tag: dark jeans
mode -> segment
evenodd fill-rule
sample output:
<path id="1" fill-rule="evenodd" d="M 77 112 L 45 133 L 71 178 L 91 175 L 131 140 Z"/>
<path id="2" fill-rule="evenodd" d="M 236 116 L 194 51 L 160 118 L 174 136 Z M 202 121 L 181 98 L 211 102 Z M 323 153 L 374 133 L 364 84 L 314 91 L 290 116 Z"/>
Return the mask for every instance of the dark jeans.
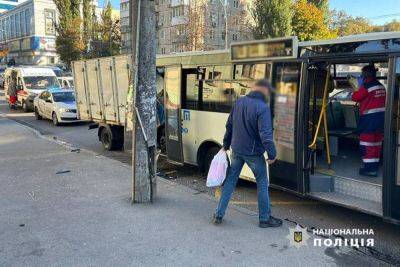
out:
<path id="1" fill-rule="evenodd" d="M 243 167 L 244 163 L 248 165 L 252 171 L 256 179 L 257 184 L 258 198 L 259 220 L 262 221 L 268 221 L 271 213 L 270 208 L 270 202 L 269 198 L 268 185 L 267 168 L 265 159 L 263 155 L 253 156 L 249 156 L 241 155 L 237 153 L 233 152 L 231 159 L 231 164 L 222 190 L 222 194 L 216 211 L 216 216 L 222 218 L 225 214 L 225 212 L 232 194 L 236 186 L 238 179 Z"/>

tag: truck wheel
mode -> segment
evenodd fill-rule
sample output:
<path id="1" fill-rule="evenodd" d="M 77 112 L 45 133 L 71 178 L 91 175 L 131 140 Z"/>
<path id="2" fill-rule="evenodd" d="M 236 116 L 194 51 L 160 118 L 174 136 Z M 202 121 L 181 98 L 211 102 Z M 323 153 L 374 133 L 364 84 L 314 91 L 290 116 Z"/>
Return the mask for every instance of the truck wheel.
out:
<path id="1" fill-rule="evenodd" d="M 34 113 L 37 120 L 41 120 L 42 118 L 42 117 L 39 113 L 36 107 L 34 109 Z"/>
<path id="2" fill-rule="evenodd" d="M 55 112 L 53 112 L 52 115 L 52 119 L 54 126 L 59 126 L 60 124 L 58 120 L 57 116 Z"/>
<path id="3" fill-rule="evenodd" d="M 100 134 L 100 141 L 101 141 L 103 146 L 105 150 L 109 151 L 113 150 L 113 135 L 111 130 L 107 127 L 103 127 Z"/>
<path id="4" fill-rule="evenodd" d="M 205 173 L 207 174 L 210 168 L 211 164 L 212 161 L 214 157 L 220 150 L 220 148 L 216 147 L 211 147 L 207 152 L 205 157 L 204 168 Z"/>

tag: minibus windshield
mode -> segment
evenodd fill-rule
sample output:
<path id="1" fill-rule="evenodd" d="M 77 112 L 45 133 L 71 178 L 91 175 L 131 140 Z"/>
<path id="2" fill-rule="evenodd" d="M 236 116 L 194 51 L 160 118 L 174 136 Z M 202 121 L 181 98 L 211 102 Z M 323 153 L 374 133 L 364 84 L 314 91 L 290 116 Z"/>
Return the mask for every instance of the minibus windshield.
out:
<path id="1" fill-rule="evenodd" d="M 30 77 L 24 77 L 24 79 L 25 85 L 27 89 L 43 89 L 60 88 L 60 86 L 56 76 L 32 76 Z"/>

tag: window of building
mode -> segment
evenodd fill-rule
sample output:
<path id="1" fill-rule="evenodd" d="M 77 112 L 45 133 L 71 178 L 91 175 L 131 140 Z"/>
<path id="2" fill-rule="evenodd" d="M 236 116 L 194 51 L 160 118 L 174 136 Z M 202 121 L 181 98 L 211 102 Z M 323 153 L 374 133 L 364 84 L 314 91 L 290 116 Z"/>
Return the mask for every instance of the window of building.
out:
<path id="1" fill-rule="evenodd" d="M 233 3 L 234 8 L 239 8 L 239 0 L 234 0 Z"/>
<path id="2" fill-rule="evenodd" d="M 9 17 L 7 17 L 5 21 L 5 33 L 6 37 L 4 37 L 8 40 L 11 36 L 10 36 Z"/>
<path id="3" fill-rule="evenodd" d="M 19 13 L 16 13 L 15 16 L 15 26 L 16 36 L 17 38 L 21 36 L 20 33 L 20 20 Z"/>
<path id="4" fill-rule="evenodd" d="M 25 23 L 26 35 L 30 35 L 31 33 L 31 16 L 30 11 L 31 10 L 27 9 L 25 11 Z"/>
<path id="5" fill-rule="evenodd" d="M 175 17 L 179 17 L 184 15 L 184 6 L 182 5 L 183 6 L 178 6 L 173 8 L 172 12 L 172 16 Z"/>
<path id="6" fill-rule="evenodd" d="M 45 10 L 45 29 L 46 35 L 55 35 L 55 11 L 53 10 Z"/>
<path id="7" fill-rule="evenodd" d="M 211 30 L 209 32 L 209 37 L 210 39 L 214 39 L 214 32 L 215 31 Z"/>
<path id="8" fill-rule="evenodd" d="M 10 17 L 10 36 L 11 38 L 15 38 L 15 17 L 16 16 L 12 15 Z"/>
<path id="9" fill-rule="evenodd" d="M 20 24 L 21 36 L 25 36 L 26 35 L 25 24 L 25 19 L 24 12 L 20 12 Z"/>
<path id="10" fill-rule="evenodd" d="M 233 41 L 237 41 L 238 39 L 238 34 L 237 33 L 233 33 L 232 35 L 232 39 Z"/>
<path id="11" fill-rule="evenodd" d="M 6 40 L 5 35 L 5 23 L 4 19 L 2 20 L 1 21 L 1 25 L 0 23 L 1 31 L 1 35 L 0 33 L 1 41 L 5 41 Z"/>

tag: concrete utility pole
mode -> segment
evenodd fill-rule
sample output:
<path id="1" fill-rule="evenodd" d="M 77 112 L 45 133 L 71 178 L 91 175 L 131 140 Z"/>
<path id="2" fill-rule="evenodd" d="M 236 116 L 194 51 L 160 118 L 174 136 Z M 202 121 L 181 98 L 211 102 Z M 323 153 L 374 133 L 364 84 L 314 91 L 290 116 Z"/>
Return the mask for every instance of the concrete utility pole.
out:
<path id="1" fill-rule="evenodd" d="M 156 122 L 156 45 L 155 4 L 154 0 L 131 0 L 130 5 L 132 42 L 133 76 L 134 97 L 132 110 L 134 114 L 133 119 L 132 148 L 132 163 L 133 168 L 132 185 L 132 203 L 141 203 L 152 202 L 156 192 L 156 164 L 155 160 L 157 135 Z"/>

